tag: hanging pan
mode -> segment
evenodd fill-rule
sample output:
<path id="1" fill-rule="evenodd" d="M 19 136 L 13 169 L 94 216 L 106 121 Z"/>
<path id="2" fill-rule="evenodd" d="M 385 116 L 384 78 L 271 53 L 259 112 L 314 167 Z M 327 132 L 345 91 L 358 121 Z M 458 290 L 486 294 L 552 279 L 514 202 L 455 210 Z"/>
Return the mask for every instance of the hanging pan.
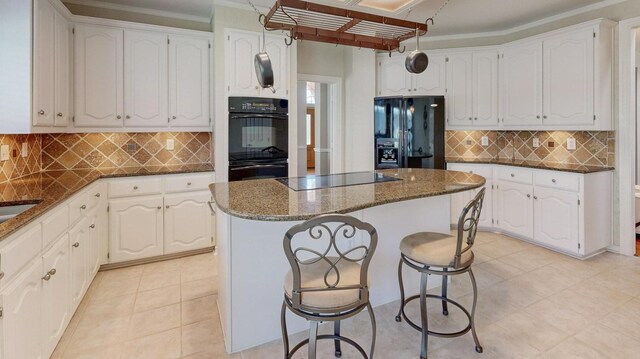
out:
<path id="1" fill-rule="evenodd" d="M 254 64 L 257 78 L 259 83 L 262 88 L 269 88 L 273 93 L 277 93 L 274 87 L 274 77 L 272 65 L 271 61 L 268 54 L 265 50 L 265 28 L 263 23 L 262 49 L 261 52 L 257 53 L 254 58 Z M 264 15 L 261 13 L 259 20 L 262 25 Z"/>
<path id="2" fill-rule="evenodd" d="M 419 50 L 419 29 L 416 29 L 416 50 L 412 51 L 407 57 L 405 62 L 405 66 L 407 70 L 411 73 L 419 74 L 425 71 L 428 66 L 429 62 L 428 56 L 423 52 Z"/>

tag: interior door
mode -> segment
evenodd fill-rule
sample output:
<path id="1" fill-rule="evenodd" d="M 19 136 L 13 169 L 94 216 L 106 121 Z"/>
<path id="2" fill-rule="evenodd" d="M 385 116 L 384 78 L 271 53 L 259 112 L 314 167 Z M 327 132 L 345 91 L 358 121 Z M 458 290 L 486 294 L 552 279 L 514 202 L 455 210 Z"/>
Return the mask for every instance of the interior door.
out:
<path id="1" fill-rule="evenodd" d="M 505 47 L 500 58 L 502 102 L 502 116 L 504 125 L 520 126 L 542 124 L 542 42 L 536 41 L 523 44 Z"/>
<path id="2" fill-rule="evenodd" d="M 230 96 L 258 96 L 260 93 L 260 88 L 255 74 L 254 61 L 254 57 L 259 50 L 259 39 L 257 35 L 234 31 L 229 33 L 227 40 L 228 46 L 226 50 L 227 58 L 227 71 L 228 91 Z"/>
<path id="3" fill-rule="evenodd" d="M 70 86 L 71 76 L 71 62 L 70 57 L 71 45 L 69 25 L 66 19 L 60 14 L 56 12 L 55 19 L 55 81 L 54 79 L 55 87 L 54 95 L 55 101 L 55 115 L 54 126 L 59 127 L 66 127 L 71 116 L 70 112 L 71 84 Z"/>
<path id="4" fill-rule="evenodd" d="M 45 278 L 43 282 L 42 320 L 44 357 L 49 357 L 54 350 L 59 340 L 62 336 L 71 316 L 70 307 L 71 302 L 70 298 L 71 290 L 70 282 L 71 278 L 70 251 L 69 238 L 66 234 L 56 245 L 43 256 L 43 269 L 42 273 Z M 50 277 L 46 280 L 48 274 Z"/>
<path id="5" fill-rule="evenodd" d="M 473 79 L 472 74 L 472 53 L 461 53 L 448 56 L 447 67 L 447 107 L 448 111 L 447 118 L 448 124 L 462 126 L 473 126 L 473 113 L 472 109 L 473 103 L 472 98 L 473 94 L 472 89 L 472 83 Z"/>
<path id="6" fill-rule="evenodd" d="M 53 126 L 55 117 L 54 113 L 55 67 L 55 40 L 56 36 L 55 25 L 56 14 L 55 10 L 48 0 L 36 0 L 34 3 L 34 41 L 33 54 L 34 58 L 33 73 L 33 126 Z"/>
<path id="7" fill-rule="evenodd" d="M 75 125 L 79 127 L 122 127 L 124 122 L 123 115 L 123 85 L 124 78 L 123 61 L 123 30 L 117 28 L 77 24 L 75 28 Z"/>
<path id="8" fill-rule="evenodd" d="M 124 62 L 125 84 L 124 90 L 125 102 L 125 125 L 133 127 L 160 127 L 166 125 L 168 117 L 168 82 L 167 59 L 168 55 L 167 35 L 161 33 L 127 30 L 124 34 Z"/>
<path id="9" fill-rule="evenodd" d="M 498 53 L 495 51 L 481 51 L 473 53 L 473 110 L 474 124 L 483 126 L 498 125 Z"/>
<path id="10" fill-rule="evenodd" d="M 566 251 L 577 253 L 579 240 L 579 216 L 578 195 L 574 192 L 536 187 L 534 195 L 534 239 L 546 245 Z"/>
<path id="11" fill-rule="evenodd" d="M 212 215 L 207 203 L 212 195 L 208 192 L 191 193 L 168 195 L 165 198 L 164 237 L 165 241 L 164 252 L 166 254 L 180 252 L 208 247 L 212 245 L 212 227 L 211 225 Z"/>
<path id="12" fill-rule="evenodd" d="M 176 36 L 169 36 L 169 75 L 170 123 L 171 127 L 208 127 L 210 123 L 210 87 L 209 74 L 210 68 L 209 41 L 205 39 Z"/>
<path id="13" fill-rule="evenodd" d="M 315 108 L 307 108 L 307 119 L 306 123 L 307 133 L 306 138 L 307 136 L 307 169 L 315 169 Z"/>
<path id="14" fill-rule="evenodd" d="M 499 228 L 507 232 L 529 238 L 533 238 L 533 211 L 532 186 L 509 182 L 504 181 L 500 181 L 498 187 L 499 188 L 498 201 L 499 214 L 498 223 Z"/>
<path id="15" fill-rule="evenodd" d="M 111 263 L 163 255 L 163 197 L 159 196 L 136 197 L 114 200 L 110 202 L 109 221 L 110 228 L 109 232 L 110 258 Z"/>

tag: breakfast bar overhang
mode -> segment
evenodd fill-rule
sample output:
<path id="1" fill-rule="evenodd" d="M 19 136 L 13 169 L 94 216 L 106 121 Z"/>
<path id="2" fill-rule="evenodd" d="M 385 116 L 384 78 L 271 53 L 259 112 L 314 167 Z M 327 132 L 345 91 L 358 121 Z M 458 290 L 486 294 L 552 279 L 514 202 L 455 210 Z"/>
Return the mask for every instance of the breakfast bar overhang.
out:
<path id="1" fill-rule="evenodd" d="M 370 300 L 374 307 L 399 299 L 397 271 L 400 254 L 398 247 L 401 239 L 408 234 L 425 231 L 450 233 L 450 194 L 476 189 L 484 185 L 485 179 L 478 175 L 453 171 L 421 169 L 394 169 L 371 172 L 283 179 L 269 179 L 210 184 L 217 220 L 216 226 L 219 282 L 218 305 L 227 352 L 234 353 L 280 338 L 280 310 L 283 299 L 283 281 L 290 267 L 283 251 L 283 236 L 289 228 L 303 221 L 322 214 L 337 213 L 350 215 L 375 226 L 379 237 L 378 247 L 370 267 Z M 417 292 L 419 275 L 407 270 L 404 274 L 407 293 Z M 308 324 L 300 318 L 292 316 L 287 318 L 290 334 L 309 328 Z"/>

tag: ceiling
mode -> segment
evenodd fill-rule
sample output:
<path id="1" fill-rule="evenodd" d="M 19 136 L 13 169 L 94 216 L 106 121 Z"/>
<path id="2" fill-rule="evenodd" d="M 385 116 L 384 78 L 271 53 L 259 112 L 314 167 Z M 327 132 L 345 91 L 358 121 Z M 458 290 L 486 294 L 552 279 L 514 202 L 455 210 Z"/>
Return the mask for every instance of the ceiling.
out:
<path id="1" fill-rule="evenodd" d="M 430 27 L 430 36 L 453 35 L 504 31 L 569 11 L 600 3 L 604 5 L 616 2 L 615 0 L 462 0 L 451 0 L 448 4 L 440 13 L 435 20 L 435 24 Z M 120 8 L 124 10 L 154 13 L 160 15 L 197 20 L 208 21 L 213 10 L 213 4 L 219 0 L 62 0 L 66 2 L 111 8 Z M 352 4 L 358 0 L 313 0 L 315 2 L 351 8 L 362 11 L 371 12 L 398 18 L 405 18 L 410 9 L 408 20 L 423 22 L 427 18 L 432 16 L 445 0 L 423 0 L 395 14 L 386 13 L 353 5 L 344 5 L 350 3 Z M 266 8 L 272 6 L 276 0 L 251 0 L 255 5 Z M 220 4 L 248 5 L 248 0 L 222 0 Z"/>

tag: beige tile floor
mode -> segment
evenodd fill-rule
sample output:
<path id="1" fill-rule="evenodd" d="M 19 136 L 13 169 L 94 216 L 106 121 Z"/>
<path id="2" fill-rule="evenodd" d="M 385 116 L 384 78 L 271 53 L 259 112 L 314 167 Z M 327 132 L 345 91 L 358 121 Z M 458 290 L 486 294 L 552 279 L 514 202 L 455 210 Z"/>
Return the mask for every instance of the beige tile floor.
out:
<path id="1" fill-rule="evenodd" d="M 484 349 L 484 354 L 476 354 L 470 334 L 456 339 L 430 338 L 429 358 L 563 358 L 640 358 L 640 258 L 606 253 L 582 262 L 506 236 L 489 233 L 479 233 L 474 251 L 476 255 L 474 270 L 479 284 L 479 300 L 477 314 L 478 333 Z M 215 308 L 217 298 L 215 256 L 208 254 L 152 264 L 98 273 L 52 358 L 154 358 L 210 358 L 259 359 L 282 358 L 282 343 L 276 341 L 230 356 L 225 355 L 218 314 Z M 378 323 L 376 357 L 385 359 L 418 358 L 420 335 L 406 324 L 394 322 L 398 302 L 374 308 Z M 452 308 L 448 317 L 441 316 L 439 302 L 430 302 L 430 322 L 433 330 L 455 330 L 463 326 L 463 313 Z M 366 347 L 370 342 L 370 324 L 365 312 L 343 323 L 343 334 L 352 337 Z M 449 296 L 465 304 L 471 303 L 470 284 L 467 276 L 453 277 Z M 319 358 L 332 358 L 332 342 L 326 341 L 319 344 Z M 343 346 L 343 358 L 359 358 L 353 350 Z M 408 315 L 417 318 L 417 303 L 406 308 Z M 301 340 L 307 333 L 292 335 L 292 341 Z M 325 324 L 322 329 L 326 332 L 332 328 Z M 296 358 L 306 358 L 306 353 L 300 353 Z"/>

